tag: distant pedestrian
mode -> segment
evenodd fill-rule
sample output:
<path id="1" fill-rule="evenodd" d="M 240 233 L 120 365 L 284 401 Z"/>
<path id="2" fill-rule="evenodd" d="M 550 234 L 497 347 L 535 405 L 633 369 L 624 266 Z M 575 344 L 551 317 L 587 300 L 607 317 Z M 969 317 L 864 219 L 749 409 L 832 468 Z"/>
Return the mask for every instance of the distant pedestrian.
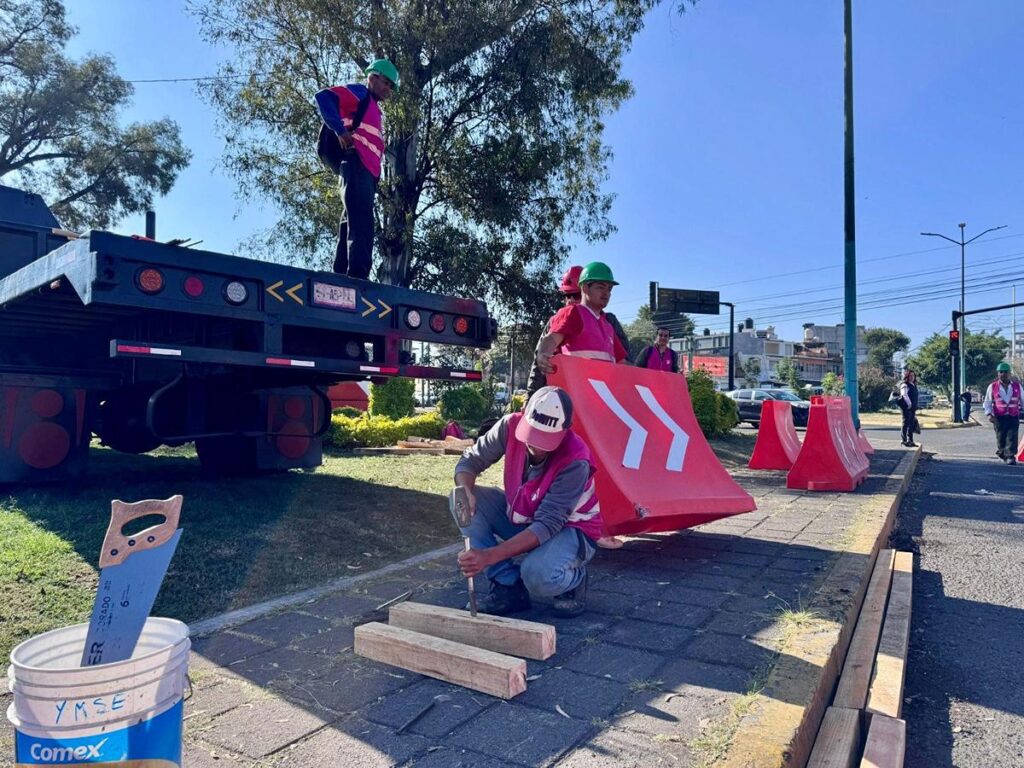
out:
<path id="1" fill-rule="evenodd" d="M 657 330 L 655 344 L 644 347 L 634 360 L 634 366 L 674 373 L 679 373 L 678 357 L 677 352 L 669 348 L 670 330 L 661 326 Z"/>
<path id="2" fill-rule="evenodd" d="M 902 427 L 901 431 L 902 445 L 906 447 L 918 447 L 913 438 L 917 424 L 916 413 L 918 406 L 918 388 L 916 384 L 916 375 L 913 371 L 907 370 L 900 385 L 900 406 L 902 410 Z"/>
<path id="3" fill-rule="evenodd" d="M 965 391 L 960 396 L 961 401 L 962 421 L 966 423 L 969 421 L 972 404 L 972 393 L 969 391 Z"/>
<path id="4" fill-rule="evenodd" d="M 997 379 L 988 386 L 983 404 L 984 410 L 995 430 L 997 439 L 997 456 L 1008 464 L 1016 464 L 1016 454 L 1018 446 L 1018 439 L 1022 393 L 1020 381 L 1011 378 L 1011 365 L 1002 361 L 997 367 Z"/>
<path id="5" fill-rule="evenodd" d="M 371 272 L 374 237 L 374 201 L 385 148 L 382 130 L 382 118 L 378 103 L 387 99 L 398 88 L 399 76 L 395 65 L 387 59 L 377 59 L 366 68 L 367 81 L 365 85 L 357 83 L 323 89 L 314 96 L 323 124 L 317 150 L 323 162 L 339 175 L 343 211 L 340 221 L 333 272 L 365 280 Z"/>

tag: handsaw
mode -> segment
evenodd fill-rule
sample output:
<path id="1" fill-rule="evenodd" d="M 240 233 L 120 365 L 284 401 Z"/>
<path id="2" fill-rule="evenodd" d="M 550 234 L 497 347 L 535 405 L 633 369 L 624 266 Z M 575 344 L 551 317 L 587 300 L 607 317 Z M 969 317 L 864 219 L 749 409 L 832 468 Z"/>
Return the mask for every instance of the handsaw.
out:
<path id="1" fill-rule="evenodd" d="M 462 486 L 458 486 L 451 491 L 449 498 L 449 507 L 455 521 L 460 530 L 468 528 L 471 523 L 473 513 L 469 501 L 467 489 Z M 475 618 L 477 614 L 475 587 L 473 577 L 468 577 L 468 587 L 471 616 Z M 471 547 L 469 536 L 464 536 L 465 551 L 469 551 Z"/>
<path id="2" fill-rule="evenodd" d="M 147 500 L 131 503 L 113 500 L 111 519 L 104 539 L 99 562 L 101 573 L 82 658 L 82 666 L 106 664 L 131 658 L 181 535 L 178 526 L 183 497 L 176 495 L 164 500 Z M 165 520 L 128 537 L 123 532 L 124 527 L 132 521 L 148 515 L 162 515 Z"/>

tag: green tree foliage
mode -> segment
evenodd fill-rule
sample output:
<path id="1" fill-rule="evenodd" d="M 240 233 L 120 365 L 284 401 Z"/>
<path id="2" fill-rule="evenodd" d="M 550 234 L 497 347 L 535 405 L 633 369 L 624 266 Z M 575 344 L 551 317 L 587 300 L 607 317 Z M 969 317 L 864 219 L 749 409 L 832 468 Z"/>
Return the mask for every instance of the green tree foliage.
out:
<path id="1" fill-rule="evenodd" d="M 446 421 L 453 420 L 475 428 L 488 415 L 491 403 L 482 391 L 480 385 L 466 384 L 457 388 L 447 390 L 442 395 L 439 401 L 439 409 L 441 414 Z"/>
<path id="2" fill-rule="evenodd" d="M 799 390 L 800 386 L 798 371 L 797 366 L 791 358 L 784 358 L 776 364 L 775 373 L 776 377 L 783 382 L 785 386 L 792 388 L 795 391 Z"/>
<path id="3" fill-rule="evenodd" d="M 182 144 L 177 124 L 169 119 L 119 126 L 118 113 L 129 103 L 134 87 L 119 76 L 110 56 L 89 55 L 76 62 L 66 57 L 62 51 L 77 31 L 67 21 L 61 0 L 0 0 L 0 178 L 2 182 L 42 193 L 65 226 L 108 228 L 128 214 L 151 208 L 155 193 L 166 194 L 192 155 Z"/>
<path id="4" fill-rule="evenodd" d="M 886 375 L 895 375 L 895 371 L 893 359 L 896 354 L 907 350 L 910 345 L 910 338 L 900 331 L 888 328 L 869 328 L 864 335 L 864 341 L 867 348 L 867 360 L 874 366 L 880 369 Z"/>
<path id="5" fill-rule="evenodd" d="M 749 357 L 745 362 L 742 369 L 744 386 L 749 388 L 753 388 L 758 386 L 761 368 L 760 359 L 753 357 Z"/>
<path id="6" fill-rule="evenodd" d="M 709 373 L 701 368 L 696 368 L 686 376 L 691 402 L 699 425 L 704 435 L 709 438 L 727 432 L 733 428 L 739 420 L 735 401 L 721 393 L 716 391 L 713 379 Z"/>
<path id="7" fill-rule="evenodd" d="M 966 378 L 968 386 L 982 388 L 995 379 L 995 367 L 1002 359 L 1009 347 L 1009 342 L 999 332 L 968 333 L 960 338 L 964 348 L 966 367 Z M 929 337 L 907 361 L 908 367 L 916 373 L 919 381 L 948 395 L 951 381 L 951 368 L 947 335 L 936 333 Z"/>
<path id="8" fill-rule="evenodd" d="M 411 416 L 415 413 L 414 395 L 416 383 L 414 379 L 395 377 L 382 384 L 371 384 L 369 399 L 369 412 L 375 416 L 385 416 L 392 419 L 398 419 Z"/>
<path id="9" fill-rule="evenodd" d="M 869 363 L 859 366 L 858 375 L 859 410 L 867 412 L 881 410 L 886 403 L 895 385 L 893 377 L 885 373 L 881 367 Z"/>
<path id="10" fill-rule="evenodd" d="M 421 2 L 336 0 L 199 0 L 195 10 L 207 40 L 234 49 L 234 56 L 204 93 L 223 115 L 228 142 L 224 163 L 239 182 L 241 195 L 262 194 L 273 200 L 283 215 L 269 232 L 270 245 L 290 260 L 327 266 L 340 209 L 335 180 L 319 170 L 312 146 L 319 124 L 312 95 L 325 86 L 362 80 L 361 70 L 375 55 L 391 58 L 401 73 L 401 88 L 384 106 L 389 158 L 378 191 L 377 280 L 499 302 L 511 316 L 540 325 L 550 312 L 550 279 L 564 259 L 566 237 L 601 240 L 612 230 L 608 217 L 612 197 L 601 189 L 610 152 L 602 143 L 603 115 L 617 108 L 632 92 L 620 73 L 621 60 L 653 0 L 425 0 Z"/>
<path id="11" fill-rule="evenodd" d="M 842 378 L 833 372 L 827 372 L 822 379 L 822 385 L 823 393 L 827 395 L 841 396 L 845 394 L 845 386 Z"/>

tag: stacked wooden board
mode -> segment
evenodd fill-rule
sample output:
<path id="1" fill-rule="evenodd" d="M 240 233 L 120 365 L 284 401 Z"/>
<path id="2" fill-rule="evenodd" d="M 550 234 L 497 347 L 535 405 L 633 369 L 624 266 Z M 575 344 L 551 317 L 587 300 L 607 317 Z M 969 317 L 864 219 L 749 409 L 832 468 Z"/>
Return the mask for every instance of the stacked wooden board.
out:
<path id="1" fill-rule="evenodd" d="M 358 655 L 508 700 L 526 690 L 526 659 L 545 660 L 556 652 L 556 631 L 552 625 L 483 614 L 472 617 L 469 612 L 438 606 L 407 602 L 392 607 L 389 612 L 389 624 L 374 622 L 356 627 L 354 649 Z"/>
<path id="2" fill-rule="evenodd" d="M 415 436 L 408 436 L 406 440 L 399 440 L 396 445 L 377 448 L 359 448 L 354 451 L 359 454 L 378 455 L 459 455 L 468 447 L 473 445 L 474 441 L 470 439 L 462 439 L 449 436 L 443 439 L 432 439 Z"/>
<path id="3" fill-rule="evenodd" d="M 845 661 L 833 702 L 826 711 L 807 768 L 903 768 L 906 736 L 905 722 L 900 719 L 910 630 L 913 560 L 913 553 L 882 550 L 878 555 Z"/>

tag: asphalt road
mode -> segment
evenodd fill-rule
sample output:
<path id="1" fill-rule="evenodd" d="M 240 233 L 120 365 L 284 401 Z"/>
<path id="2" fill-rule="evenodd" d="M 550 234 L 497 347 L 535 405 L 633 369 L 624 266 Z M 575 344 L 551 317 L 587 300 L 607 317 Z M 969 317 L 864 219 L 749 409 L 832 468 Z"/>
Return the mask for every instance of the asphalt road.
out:
<path id="1" fill-rule="evenodd" d="M 925 451 L 911 487 L 901 506 L 892 541 L 894 547 L 915 552 L 912 626 L 903 714 L 908 730 L 906 768 L 1014 768 L 1024 765 L 1024 466 L 1007 466 L 996 460 L 994 432 L 986 425 L 967 429 L 927 430 L 919 438 Z M 871 442 L 898 441 L 897 430 L 868 429 Z"/>

